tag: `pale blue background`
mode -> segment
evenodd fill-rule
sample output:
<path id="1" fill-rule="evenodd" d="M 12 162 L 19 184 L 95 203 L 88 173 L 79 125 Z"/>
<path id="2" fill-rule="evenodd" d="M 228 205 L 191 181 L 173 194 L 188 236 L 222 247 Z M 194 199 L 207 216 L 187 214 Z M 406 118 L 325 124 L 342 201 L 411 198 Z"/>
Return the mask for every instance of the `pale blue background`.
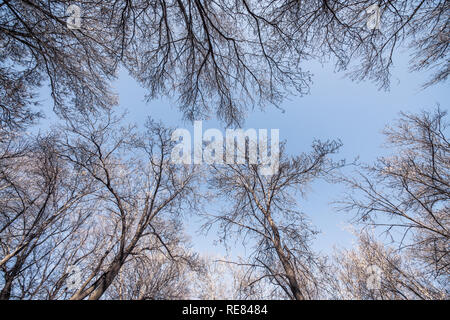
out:
<path id="1" fill-rule="evenodd" d="M 397 118 L 400 111 L 418 112 L 423 109 L 431 109 L 439 103 L 444 110 L 448 109 L 449 93 L 448 84 L 441 84 L 422 90 L 420 86 L 428 80 L 430 73 L 410 73 L 407 66 L 408 56 L 403 54 L 394 60 L 395 66 L 392 70 L 392 85 L 389 92 L 379 91 L 375 85 L 369 82 L 355 83 L 344 77 L 344 73 L 334 73 L 332 65 L 322 65 L 306 62 L 304 68 L 313 72 L 314 76 L 310 95 L 303 97 L 291 97 L 280 106 L 285 112 L 269 106 L 264 112 L 257 110 L 249 114 L 243 128 L 280 128 L 280 139 L 286 139 L 289 153 L 294 154 L 309 150 L 313 138 L 324 139 L 341 139 L 344 144 L 338 157 L 350 161 L 359 155 L 361 162 L 373 162 L 377 157 L 390 151 L 382 148 L 383 138 L 381 132 L 385 125 Z M 333 246 L 348 247 L 352 245 L 352 236 L 345 228 L 351 218 L 351 214 L 339 213 L 330 205 L 331 201 L 337 199 L 342 191 L 342 186 L 318 182 L 313 185 L 306 199 L 300 200 L 301 210 L 307 213 L 315 226 L 322 231 L 313 245 L 316 249 L 325 253 L 332 253 Z M 165 99 L 146 103 L 144 97 L 147 92 L 122 70 L 118 81 L 114 83 L 115 90 L 119 93 L 120 108 L 129 110 L 128 119 L 142 126 L 147 116 L 163 121 L 166 125 L 185 128 L 192 132 L 193 128 L 191 123 L 181 121 L 182 117 L 176 107 L 176 102 Z M 193 214 L 186 222 L 187 231 L 192 237 L 194 248 L 200 252 L 213 254 L 224 253 L 223 247 L 214 245 L 217 230 L 213 229 L 207 237 L 195 233 L 200 223 Z M 54 117 L 46 109 L 51 107 L 48 99 L 43 102 L 43 108 L 49 119 L 41 121 L 41 128 L 45 128 Z M 224 125 L 215 121 L 203 121 L 203 130 L 213 127 L 221 129 L 225 133 Z M 230 252 L 232 256 L 245 253 L 239 245 Z M 43 89 L 43 95 L 49 90 Z"/>

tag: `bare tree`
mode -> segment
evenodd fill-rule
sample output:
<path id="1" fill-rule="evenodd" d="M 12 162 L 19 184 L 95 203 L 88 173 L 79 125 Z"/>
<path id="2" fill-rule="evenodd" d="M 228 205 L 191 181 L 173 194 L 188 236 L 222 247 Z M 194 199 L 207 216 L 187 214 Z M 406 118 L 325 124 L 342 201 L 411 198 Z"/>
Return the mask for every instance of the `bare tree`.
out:
<path id="1" fill-rule="evenodd" d="M 159 240 L 170 256 L 170 248 L 164 240 L 165 225 L 158 223 L 158 217 L 181 214 L 185 205 L 194 206 L 196 202 L 195 193 L 195 167 L 173 165 L 170 161 L 170 155 L 173 144 L 170 139 L 169 130 L 149 120 L 145 134 L 141 136 L 134 133 L 132 127 L 122 128 L 118 127 L 119 118 L 113 116 L 108 112 L 105 117 L 97 118 L 82 116 L 76 121 L 71 121 L 65 132 L 67 137 L 61 142 L 62 154 L 65 159 L 84 170 L 98 188 L 98 197 L 104 201 L 96 206 L 102 211 L 92 223 L 97 223 L 98 227 L 92 234 L 93 241 L 101 246 L 94 256 L 86 257 L 88 263 L 83 282 L 70 299 L 99 299 L 113 282 L 124 264 L 136 254 L 149 236 L 153 236 Z"/>
<path id="2" fill-rule="evenodd" d="M 289 91 L 305 95 L 309 90 L 310 74 L 301 68 L 301 62 L 312 59 L 327 60 L 331 57 L 339 70 L 352 69 L 352 78 L 360 80 L 369 78 L 384 88 L 389 87 L 390 74 L 395 52 L 403 46 L 411 46 L 414 54 L 410 67 L 415 70 L 435 69 L 436 73 L 427 85 L 447 80 L 449 71 L 448 56 L 449 17 L 449 3 L 445 1 L 377 1 L 380 17 L 380 27 L 372 30 L 367 26 L 373 14 L 366 11 L 375 4 L 371 0 L 361 1 L 332 1 L 328 0 L 308 1 L 287 0 L 273 1 L 227 1 L 176 0 L 154 2 L 150 11 L 145 1 L 125 8 L 131 21 L 128 30 L 135 30 L 136 39 L 151 39 L 143 42 L 132 42 L 127 66 L 140 82 L 150 89 L 149 97 L 171 93 L 174 87 L 180 99 L 181 107 L 188 119 L 196 119 L 209 114 L 211 108 L 228 123 L 238 123 L 249 106 L 271 103 L 277 105 Z"/>
<path id="3" fill-rule="evenodd" d="M 311 250 L 310 243 L 316 233 L 311 227 L 306 215 L 296 209 L 295 194 L 303 194 L 313 179 L 326 176 L 331 170 L 341 165 L 332 161 L 329 157 L 339 149 L 341 143 L 334 141 L 325 142 L 315 141 L 312 153 L 290 158 L 282 151 L 280 156 L 279 170 L 269 176 L 263 176 L 260 172 L 261 164 L 231 164 L 214 167 L 210 183 L 214 189 L 228 204 L 221 214 L 211 216 L 205 227 L 207 228 L 214 223 L 219 223 L 223 231 L 222 240 L 227 241 L 235 238 L 234 233 L 243 237 L 244 244 L 250 244 L 253 250 L 249 257 L 235 263 L 249 267 L 246 276 L 252 281 L 244 281 L 249 287 L 260 281 L 268 281 L 285 297 L 298 300 L 311 299 L 318 296 L 320 290 L 319 271 L 323 266 L 323 261 Z"/>
<path id="4" fill-rule="evenodd" d="M 339 281 L 332 282 L 333 292 L 336 297 L 342 299 L 373 300 L 434 299 L 432 300 L 448 299 L 449 295 L 448 279 L 443 278 L 439 281 L 426 269 L 421 268 L 412 252 L 403 252 L 375 240 L 373 234 L 364 231 L 359 235 L 357 248 L 342 251 L 337 254 L 335 263 L 337 267 L 334 273 Z"/>
<path id="5" fill-rule="evenodd" d="M 0 1 L 0 84 L 2 88 L 1 119 L 12 125 L 18 119 L 31 120 L 37 113 L 31 107 L 36 100 L 36 91 L 45 81 L 49 81 L 56 109 L 62 113 L 68 109 L 91 110 L 100 107 L 110 107 L 115 101 L 109 89 L 109 82 L 120 64 L 126 67 L 135 78 L 149 90 L 149 98 L 161 96 L 173 96 L 179 99 L 180 108 L 188 119 L 198 119 L 214 112 L 228 124 L 240 124 L 249 108 L 269 104 L 278 105 L 288 93 L 306 94 L 309 90 L 310 73 L 302 69 L 301 64 L 308 59 L 335 60 L 339 69 L 355 68 L 351 76 L 357 79 L 372 79 L 382 87 L 388 87 L 394 53 L 403 46 L 411 46 L 414 54 L 411 65 L 414 70 L 437 69 L 429 84 L 446 80 L 449 72 L 448 55 L 449 15 L 449 1 L 377 1 L 380 12 L 380 27 L 372 30 L 366 26 L 373 14 L 365 11 L 374 4 L 371 0 L 357 1 L 319 0 L 313 1 L 282 0 L 272 1 L 231 0 L 227 1 L 182 0 L 94 1 L 75 1 L 82 11 L 80 28 L 71 30 L 66 23 L 70 13 L 66 13 L 67 1 L 44 2 L 31 0 L 17 1 Z"/>
<path id="6" fill-rule="evenodd" d="M 2 132 L 1 148 L 0 213 L 0 236 L 1 299 L 30 299 L 99 299 L 114 282 L 124 265 L 134 265 L 133 272 L 141 269 L 133 289 L 131 282 L 128 290 L 140 290 L 138 295 L 134 292 L 123 293 L 122 298 L 174 298 L 183 296 L 187 291 L 180 290 L 177 296 L 175 284 L 182 288 L 184 270 L 197 268 L 196 256 L 186 248 L 187 239 L 181 236 L 181 217 L 185 207 L 194 208 L 197 202 L 195 189 L 196 168 L 171 164 L 170 159 L 173 143 L 170 139 L 169 130 L 149 120 L 146 133 L 139 133 L 131 126 L 121 129 L 118 118 L 108 112 L 104 114 L 71 116 L 67 126 L 60 131 L 53 129 L 53 135 L 36 138 Z M 74 266 L 78 271 L 78 280 L 69 286 Z M 113 289 L 121 287 L 117 282 L 107 296 L 120 297 Z M 122 277 L 131 271 L 126 268 L 122 272 Z"/>
<path id="7" fill-rule="evenodd" d="M 47 2 L 30 0 L 24 1 L 6 0 L 0 2 L 0 75 L 1 96 L 0 110 L 1 128 L 6 125 L 16 127 L 31 121 L 38 115 L 32 106 L 38 102 L 37 88 L 49 83 L 56 112 L 63 113 L 68 109 L 75 108 L 80 111 L 88 111 L 99 107 L 108 108 L 116 102 L 109 89 L 109 81 L 114 75 L 118 60 L 108 23 L 103 19 L 106 6 L 99 2 L 82 1 L 82 23 L 79 29 L 69 29 L 67 22 L 69 15 L 67 1 L 55 1 Z"/>
<path id="8" fill-rule="evenodd" d="M 159 237 L 163 237 L 164 241 L 153 235 L 147 236 L 141 240 L 142 245 L 139 246 L 121 269 L 115 280 L 105 294 L 105 299 L 136 300 L 158 300 L 187 299 L 191 297 L 193 287 L 191 282 L 195 279 L 199 278 L 202 273 L 203 266 L 197 255 L 193 253 L 187 245 L 188 241 L 183 235 L 182 226 L 179 222 L 172 220 L 167 221 L 154 222 L 154 225 L 158 225 L 157 230 L 160 230 Z"/>
<path id="9" fill-rule="evenodd" d="M 395 53 L 402 47 L 410 47 L 412 54 L 410 65 L 412 70 L 434 69 L 435 73 L 425 86 L 431 85 L 447 79 L 450 66 L 448 61 L 449 25 L 450 18 L 448 1 L 373 1 L 369 0 L 357 1 L 320 0 L 316 1 L 305 1 L 284 0 L 273 2 L 273 11 L 269 14 L 281 29 L 289 31 L 300 50 L 304 50 L 314 56 L 325 60 L 332 56 L 335 61 L 338 70 L 351 70 L 350 74 L 352 78 L 358 80 L 369 79 L 374 81 L 382 88 L 389 88 L 391 68 L 393 66 Z"/>
<path id="10" fill-rule="evenodd" d="M 26 292 L 33 289 L 25 283 L 18 284 L 18 279 L 26 272 L 34 271 L 33 277 L 42 276 L 42 281 L 46 276 L 46 272 L 40 274 L 35 267 L 37 262 L 43 263 L 60 244 L 70 238 L 72 233 L 78 229 L 88 215 L 83 209 L 82 201 L 91 191 L 90 186 L 82 176 L 64 163 L 58 156 L 58 151 L 55 147 L 56 136 L 49 136 L 30 138 L 19 136 L 14 137 L 8 136 L 13 139 L 2 142 L 2 154 L 0 162 L 0 248 L 1 252 L 0 267 L 3 278 L 1 284 L 0 299 L 8 299 L 12 297 L 23 297 Z M 28 278 L 27 281 L 41 281 L 41 279 Z"/>
<path id="11" fill-rule="evenodd" d="M 448 283 L 449 269 L 449 240 L 450 158 L 450 144 L 447 139 L 448 123 L 445 118 L 446 113 L 438 108 L 431 112 L 423 112 L 417 115 L 404 113 L 395 127 L 388 127 L 385 131 L 389 147 L 395 147 L 395 155 L 382 157 L 372 166 L 363 166 L 354 178 L 341 177 L 341 180 L 348 185 L 350 191 L 345 199 L 338 202 L 342 209 L 355 212 L 355 222 L 383 230 L 389 235 L 401 254 L 414 261 L 418 270 L 426 271 L 438 282 Z M 365 243 L 364 250 L 369 250 Z"/>
<path id="12" fill-rule="evenodd" d="M 190 120 L 209 117 L 213 112 L 228 125 L 240 125 L 249 109 L 270 104 L 278 106 L 289 93 L 307 94 L 312 76 L 301 67 L 306 60 L 334 61 L 339 70 L 350 70 L 353 80 L 370 79 L 387 89 L 395 54 L 400 47 L 412 47 L 411 69 L 436 71 L 426 86 L 444 81 L 448 78 L 449 1 L 381 1 L 355 1 L 322 0 L 308 1 L 287 0 L 265 1 L 237 0 L 218 1 L 194 0 L 78 1 L 73 3 L 81 8 L 79 26 L 69 25 L 68 1 L 0 0 L 0 299 L 98 299 L 102 297 L 130 299 L 180 298 L 191 294 L 185 286 L 187 274 L 202 264 L 188 249 L 187 241 L 181 234 L 181 213 L 197 205 L 197 168 L 170 163 L 170 153 L 173 146 L 168 129 L 149 120 L 145 135 L 131 126 L 122 128 L 110 109 L 118 102 L 109 85 L 121 65 L 148 90 L 148 99 L 164 96 L 176 97 L 183 114 Z M 448 282 L 449 266 L 449 144 L 446 135 L 445 111 L 415 115 L 405 114 L 399 125 L 386 131 L 390 144 L 400 150 L 395 156 L 382 158 L 373 166 L 364 166 L 358 178 L 340 177 L 356 193 L 341 202 L 345 210 L 355 210 L 358 222 L 385 228 L 399 248 L 394 253 L 368 237 L 362 237 L 359 251 L 346 254 L 340 267 L 341 281 L 350 281 L 345 291 L 353 297 L 386 298 L 441 298 Z M 214 166 L 210 183 L 232 207 L 211 218 L 205 227 L 220 223 L 225 241 L 236 232 L 254 249 L 250 257 L 237 261 L 233 281 L 239 282 L 238 296 L 244 298 L 255 297 L 257 289 L 272 290 L 256 297 L 307 299 L 322 296 L 328 280 L 340 296 L 342 282 L 329 276 L 323 259 L 311 251 L 310 242 L 316 233 L 295 201 L 313 179 L 324 176 L 340 165 L 327 158 L 339 149 L 339 142 L 314 143 L 312 153 L 293 158 L 282 156 L 277 173 L 262 177 L 256 164 Z M 23 131 L 42 115 L 38 110 L 39 90 L 48 83 L 56 112 L 67 120 L 67 126 L 48 135 L 29 137 Z M 357 277 L 374 254 L 389 279 L 379 296 L 353 285 L 350 277 Z M 67 286 L 73 267 L 79 268 L 82 282 Z M 375 16 L 373 29 L 366 23 Z"/>

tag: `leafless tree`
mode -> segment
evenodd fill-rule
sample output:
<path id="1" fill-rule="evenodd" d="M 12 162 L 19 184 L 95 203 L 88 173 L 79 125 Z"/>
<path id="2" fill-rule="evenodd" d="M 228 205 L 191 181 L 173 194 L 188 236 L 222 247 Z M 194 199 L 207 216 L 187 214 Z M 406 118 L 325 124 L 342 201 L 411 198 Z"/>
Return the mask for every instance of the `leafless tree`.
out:
<path id="1" fill-rule="evenodd" d="M 400 253 L 413 261 L 417 269 L 426 272 L 438 282 L 445 282 L 448 291 L 449 263 L 449 240 L 450 158 L 450 144 L 447 139 L 448 124 L 445 112 L 438 108 L 431 112 L 423 111 L 420 115 L 402 113 L 402 117 L 394 127 L 388 127 L 385 131 L 389 147 L 395 147 L 395 155 L 382 157 L 372 166 L 363 166 L 353 178 L 341 177 L 342 181 L 347 184 L 350 190 L 346 198 L 338 203 L 341 208 L 356 213 L 354 222 L 384 230 L 388 234 Z M 369 242 L 364 240 L 364 251 L 370 250 Z"/>
<path id="2" fill-rule="evenodd" d="M 370 30 L 366 25 L 372 14 L 365 11 L 374 4 L 372 0 L 356 1 L 322 0 L 308 1 L 287 0 L 267 1 L 234 0 L 222 1 L 186 0 L 91 1 L 74 1 L 82 10 L 80 29 L 69 29 L 66 22 L 68 17 L 66 1 L 47 2 L 30 0 L 22 1 L 0 1 L 0 52 L 1 119 L 11 126 L 21 119 L 31 121 L 37 114 L 31 104 L 36 101 L 36 88 L 49 81 L 56 108 L 61 113 L 74 107 L 80 110 L 91 110 L 100 107 L 109 107 L 116 102 L 109 89 L 109 81 L 114 77 L 119 65 L 123 65 L 145 87 L 149 89 L 149 98 L 168 95 L 178 98 L 181 109 L 188 119 L 198 119 L 214 112 L 228 124 L 239 124 L 250 107 L 279 104 L 288 93 L 306 94 L 309 90 L 311 74 L 300 65 L 309 59 L 327 60 L 332 57 L 340 70 L 354 68 L 352 75 L 355 79 L 372 79 L 382 87 L 387 87 L 394 54 L 402 47 L 410 45 L 414 54 L 411 65 L 414 70 L 433 69 L 437 71 L 428 84 L 446 80 L 449 72 L 448 56 L 449 14 L 449 1 L 377 1 L 381 13 L 379 29 Z"/>
<path id="3" fill-rule="evenodd" d="M 2 135 L 1 146 L 0 214 L 1 276 L 1 299 L 30 299 L 100 299 L 114 282 L 114 288 L 122 288 L 116 276 L 129 274 L 129 266 L 134 265 L 133 272 L 142 271 L 133 287 L 130 282 L 127 290 L 139 290 L 121 294 L 110 290 L 107 296 L 127 298 L 176 298 L 188 293 L 181 290 L 176 295 L 176 283 L 180 289 L 183 283 L 183 270 L 198 268 L 196 256 L 186 247 L 187 239 L 181 236 L 182 216 L 185 207 L 196 208 L 196 168 L 171 164 L 170 159 L 173 143 L 170 139 L 170 131 L 159 124 L 148 121 L 145 133 L 139 133 L 131 126 L 124 128 L 119 127 L 119 118 L 107 113 L 71 115 L 66 126 L 50 135 L 37 138 L 20 133 Z M 73 266 L 79 269 L 79 282 L 68 286 Z"/>
<path id="4" fill-rule="evenodd" d="M 108 112 L 105 117 L 97 118 L 82 116 L 76 121 L 71 121 L 65 132 L 66 136 L 61 144 L 62 154 L 65 159 L 84 170 L 98 188 L 98 197 L 104 201 L 96 206 L 102 211 L 92 223 L 99 225 L 91 235 L 100 246 L 95 256 L 87 257 L 88 262 L 83 282 L 70 299 L 97 299 L 102 296 L 118 275 L 123 265 L 141 249 L 146 250 L 142 241 L 148 241 L 149 236 L 156 237 L 171 256 L 170 248 L 165 242 L 163 234 L 167 231 L 164 224 L 158 223 L 158 217 L 162 216 L 167 218 L 181 213 L 185 205 L 194 206 L 196 202 L 195 193 L 195 167 L 173 165 L 170 160 L 173 143 L 170 139 L 169 130 L 151 121 L 147 122 L 147 131 L 142 135 L 135 134 L 132 127 L 122 128 L 118 127 L 119 118 L 113 116 Z M 83 266 L 83 261 L 78 262 Z"/>
<path id="5" fill-rule="evenodd" d="M 174 88 L 180 97 L 181 108 L 189 119 L 196 119 L 209 114 L 211 108 L 228 123 L 238 123 L 249 106 L 271 103 L 277 105 L 289 91 L 301 94 L 309 92 L 310 74 L 301 68 L 301 63 L 310 59 L 319 59 L 325 61 L 331 57 L 339 70 L 354 69 L 351 73 L 352 77 L 359 80 L 369 78 L 384 88 L 388 88 L 394 53 L 402 46 L 411 46 L 414 54 L 411 64 L 413 70 L 436 69 L 436 73 L 428 84 L 446 80 L 449 72 L 448 55 L 449 15 L 449 5 L 447 1 L 378 1 L 381 16 L 379 29 L 370 30 L 366 24 L 372 17 L 366 10 L 373 5 L 373 1 L 339 1 L 331 0 L 303 1 L 291 0 L 269 1 L 228 1 L 174 0 L 152 2 L 150 7 L 147 1 L 137 2 L 123 7 L 129 18 L 127 30 L 133 30 L 133 37 L 148 40 L 132 42 L 126 65 L 141 83 L 150 89 L 149 97 L 170 94 Z"/>
<path id="6" fill-rule="evenodd" d="M 121 65 L 148 90 L 148 99 L 164 96 L 177 97 L 181 110 L 189 121 L 208 117 L 214 113 L 228 125 L 240 125 L 251 108 L 277 105 L 290 93 L 306 94 L 312 77 L 301 65 L 306 60 L 335 61 L 338 70 L 350 70 L 350 76 L 357 80 L 370 79 L 387 89 L 394 57 L 399 48 L 410 46 L 412 70 L 436 70 L 426 86 L 445 81 L 449 75 L 448 49 L 450 8 L 449 1 L 389 1 L 287 0 L 265 1 L 237 0 L 215 1 L 198 0 L 74 1 L 0 0 L 0 299 L 96 299 L 103 298 L 140 299 L 180 298 L 192 294 L 186 286 L 187 274 L 201 274 L 202 262 L 190 251 L 181 231 L 183 211 L 197 206 L 197 168 L 170 163 L 170 130 L 149 120 L 145 135 L 132 126 L 124 127 L 110 109 L 118 102 L 109 85 Z M 449 261 L 449 143 L 446 136 L 445 112 L 438 109 L 435 113 L 405 114 L 399 125 L 386 131 L 391 146 L 397 147 L 396 156 L 381 158 L 374 166 L 363 167 L 358 178 L 340 177 L 355 193 L 341 202 L 344 209 L 356 211 L 357 223 L 385 228 L 399 248 L 394 252 L 367 236 L 362 236 L 359 250 L 344 255 L 339 269 L 341 280 L 329 276 L 323 259 L 310 250 L 310 241 L 317 232 L 310 226 L 306 215 L 298 210 L 296 199 L 313 179 L 324 176 L 340 165 L 327 158 L 341 146 L 338 142 L 314 143 L 312 153 L 290 158 L 283 153 L 277 173 L 262 177 L 256 164 L 214 166 L 210 183 L 231 206 L 209 220 L 205 228 L 218 221 L 223 229 L 222 240 L 228 240 L 236 231 L 254 250 L 250 256 L 237 262 L 233 280 L 240 285 L 236 293 L 241 298 L 262 297 L 304 299 L 322 297 L 326 283 L 351 297 L 386 298 L 443 298 L 448 287 Z M 23 131 L 39 117 L 39 90 L 48 83 L 56 112 L 67 120 L 67 125 L 47 135 L 28 135 Z M 377 295 L 353 284 L 373 257 L 390 279 Z M 81 7 L 81 24 L 75 28 L 68 26 L 68 3 Z M 375 3 L 380 10 L 380 26 L 371 29 L 366 25 L 372 14 L 365 11 Z M 75 288 L 67 285 L 74 265 L 79 268 L 81 281 Z M 266 294 L 256 293 L 261 288 L 273 290 Z M 345 290 L 341 291 L 343 281 L 348 281 Z"/>
<path id="7" fill-rule="evenodd" d="M 20 283 L 22 288 L 18 289 L 18 279 L 26 272 L 34 271 L 33 278 L 28 278 L 27 281 L 42 281 L 38 277 L 46 278 L 46 271 L 40 274 L 35 267 L 35 262 L 43 263 L 51 254 L 55 250 L 77 230 L 88 215 L 84 210 L 82 200 L 92 191 L 86 180 L 58 157 L 58 152 L 55 146 L 56 136 L 45 136 L 36 138 L 10 135 L 10 140 L 2 141 L 1 146 L 2 155 L 0 161 L 0 248 L 1 252 L 0 267 L 2 274 L 0 299 L 8 299 L 12 297 L 23 297 L 24 291 L 33 290 L 26 283 Z"/>
<path id="8" fill-rule="evenodd" d="M 200 276 L 194 275 L 193 279 L 194 287 L 191 297 L 195 299 L 210 300 L 275 300 L 286 299 L 286 295 L 280 287 L 274 284 L 268 278 L 260 279 L 261 274 L 257 272 L 249 273 L 249 266 L 246 257 L 238 257 L 234 260 L 229 257 L 217 256 L 208 256 L 203 258 L 205 271 Z"/>
<path id="9" fill-rule="evenodd" d="M 140 241 L 144 244 L 139 246 L 121 269 L 119 273 L 109 289 L 105 294 L 105 299 L 136 300 L 159 300 L 186 299 L 191 297 L 193 288 L 192 283 L 194 279 L 198 279 L 203 272 L 204 266 L 198 258 L 186 245 L 188 242 L 187 238 L 179 235 L 183 234 L 180 223 L 172 220 L 166 222 L 160 221 L 157 229 L 161 231 L 159 236 L 164 238 L 164 242 L 153 235 L 147 236 Z"/>
<path id="10" fill-rule="evenodd" d="M 269 281 L 275 291 L 280 292 L 282 297 L 300 300 L 318 297 L 320 289 L 320 275 L 317 271 L 322 269 L 324 264 L 321 258 L 312 251 L 310 243 L 316 233 L 312 228 L 305 214 L 297 210 L 296 195 L 303 194 L 314 179 L 326 176 L 334 169 L 343 163 L 331 161 L 330 156 L 339 149 L 341 143 L 334 141 L 323 142 L 315 141 L 312 153 L 290 158 L 282 151 L 280 156 L 279 170 L 269 176 L 263 176 L 260 172 L 261 164 L 231 164 L 213 167 L 213 176 L 210 180 L 211 186 L 227 203 L 227 207 L 219 214 L 210 215 L 209 220 L 205 226 L 207 228 L 214 223 L 218 223 L 222 230 L 221 240 L 226 241 L 235 239 L 235 234 L 241 236 L 245 245 L 249 244 L 253 249 L 252 253 L 242 261 L 232 262 L 247 267 L 247 281 L 242 281 L 250 287 L 260 281 Z"/>
<path id="11" fill-rule="evenodd" d="M 374 235 L 363 231 L 358 237 L 358 247 L 350 250 L 343 250 L 336 255 L 336 269 L 334 273 L 338 279 L 331 283 L 335 297 L 339 299 L 376 300 L 430 299 L 435 300 L 448 299 L 449 295 L 448 279 L 443 278 L 437 281 L 435 277 L 426 269 L 421 268 L 412 252 L 403 252 L 375 240 Z"/>
<path id="12" fill-rule="evenodd" d="M 1 94 L 0 112 L 1 126 L 19 127 L 31 121 L 39 115 L 33 107 L 39 101 L 37 91 L 44 84 L 49 84 L 56 111 L 63 113 L 69 108 L 77 108 L 80 112 L 99 108 L 110 108 L 116 101 L 109 89 L 109 81 L 114 75 L 118 60 L 107 21 L 102 19 L 106 6 L 98 2 L 83 1 L 82 24 L 80 29 L 69 29 L 67 23 L 69 16 L 66 12 L 68 5 L 67 1 L 53 1 L 49 2 L 29 0 L 25 1 L 6 0 L 0 2 L 0 78 Z"/>
<path id="13" fill-rule="evenodd" d="M 308 1 L 282 0 L 274 3 L 275 13 L 271 13 L 273 21 L 284 22 L 283 30 L 296 30 L 292 33 L 295 40 L 303 50 L 308 50 L 320 58 L 325 59 L 331 56 L 335 59 L 338 70 L 351 70 L 350 75 L 355 80 L 371 79 L 383 88 L 389 87 L 391 68 L 394 62 L 394 55 L 400 48 L 409 47 L 412 53 L 410 64 L 412 70 L 434 70 L 435 74 L 425 86 L 437 83 L 447 79 L 450 69 L 448 54 L 450 19 L 448 1 L 383 1 L 360 0 L 351 1 L 328 0 Z M 379 26 L 368 27 L 368 21 L 374 17 L 376 11 L 366 12 L 373 4 L 378 6 L 380 15 Z"/>

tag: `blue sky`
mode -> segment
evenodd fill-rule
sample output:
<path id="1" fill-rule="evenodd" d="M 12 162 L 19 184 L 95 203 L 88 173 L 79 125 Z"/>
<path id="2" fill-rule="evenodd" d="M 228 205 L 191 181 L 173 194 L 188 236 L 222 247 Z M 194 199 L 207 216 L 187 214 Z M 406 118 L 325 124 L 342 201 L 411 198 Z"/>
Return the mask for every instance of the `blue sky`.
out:
<path id="1" fill-rule="evenodd" d="M 408 57 L 404 54 L 394 60 L 395 66 L 392 70 L 392 83 L 390 91 L 379 91 L 375 85 L 369 82 L 356 83 L 344 77 L 344 73 L 334 73 L 332 64 L 324 65 L 309 62 L 303 66 L 314 74 L 310 95 L 302 97 L 292 96 L 280 106 L 285 112 L 269 105 L 264 112 L 256 110 L 248 115 L 244 128 L 273 128 L 280 129 L 280 139 L 287 140 L 287 150 L 292 155 L 310 150 L 312 139 L 341 139 L 344 145 L 337 158 L 344 158 L 350 161 L 359 155 L 361 162 L 373 162 L 377 157 L 390 151 L 382 148 L 383 138 L 381 132 L 385 125 L 397 118 L 400 111 L 418 112 L 423 109 L 431 109 L 439 103 L 442 109 L 448 109 L 449 90 L 447 84 L 441 84 L 422 90 L 420 86 L 428 80 L 429 73 L 409 73 L 407 65 Z M 329 202 L 338 198 L 342 191 L 342 187 L 320 181 L 313 184 L 307 197 L 299 201 L 301 210 L 308 214 L 315 226 L 322 231 L 313 245 L 316 249 L 325 253 L 332 253 L 333 246 L 348 247 L 352 245 L 352 236 L 344 227 L 351 218 L 350 214 L 338 213 Z M 193 124 L 183 121 L 174 101 L 163 99 L 145 102 L 146 91 L 123 71 L 114 86 L 119 95 L 120 103 L 119 108 L 129 110 L 128 120 L 142 126 L 148 116 L 161 121 L 168 126 L 185 128 L 192 132 Z M 212 244 L 216 237 L 214 228 L 207 237 L 195 233 L 200 224 L 193 215 L 187 225 L 187 231 L 192 237 L 194 248 L 203 253 L 224 253 L 224 249 Z M 214 120 L 203 122 L 203 130 L 210 128 L 217 128 L 225 132 L 224 125 Z M 236 247 L 232 255 L 245 253 L 242 248 Z M 48 98 L 43 106 L 49 106 Z M 50 115 L 49 119 L 55 118 Z"/>

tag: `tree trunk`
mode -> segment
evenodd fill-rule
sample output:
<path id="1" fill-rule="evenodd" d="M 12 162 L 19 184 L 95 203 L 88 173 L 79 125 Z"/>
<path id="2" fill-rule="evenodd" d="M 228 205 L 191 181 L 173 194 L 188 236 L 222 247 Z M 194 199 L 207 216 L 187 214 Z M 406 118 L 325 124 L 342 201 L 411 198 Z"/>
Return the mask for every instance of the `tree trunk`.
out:
<path id="1" fill-rule="evenodd" d="M 276 250 L 278 256 L 282 264 L 287 277 L 289 282 L 289 286 L 293 296 L 297 300 L 303 300 L 305 299 L 300 289 L 296 276 L 295 271 L 292 266 L 282 247 L 282 246 L 278 229 L 271 217 L 267 214 L 267 218 L 272 230 L 274 237 L 273 243 Z"/>

